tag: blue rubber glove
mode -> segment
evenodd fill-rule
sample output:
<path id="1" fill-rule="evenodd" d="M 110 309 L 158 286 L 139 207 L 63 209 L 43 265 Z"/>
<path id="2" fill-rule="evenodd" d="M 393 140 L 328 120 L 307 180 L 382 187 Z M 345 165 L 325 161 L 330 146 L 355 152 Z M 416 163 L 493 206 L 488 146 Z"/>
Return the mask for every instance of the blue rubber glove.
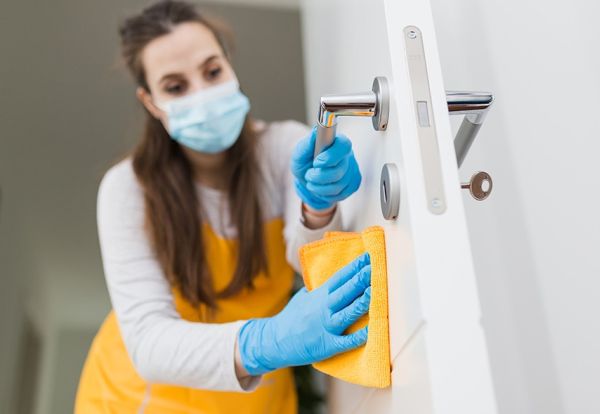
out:
<path id="1" fill-rule="evenodd" d="M 319 361 L 360 346 L 367 341 L 367 327 L 343 336 L 344 331 L 369 310 L 371 290 L 370 286 L 371 268 L 369 255 L 365 253 L 334 274 L 327 282 L 310 292 L 304 287 L 297 292 L 282 311 L 273 317 L 252 319 L 246 322 L 239 331 L 238 344 L 243 365 L 250 375 L 259 375 L 280 368 L 291 366 L 304 365 Z"/>
<path id="2" fill-rule="evenodd" d="M 351 142 L 344 134 L 336 135 L 331 145 L 324 150 L 313 159 L 316 137 L 316 127 L 314 127 L 310 135 L 298 142 L 292 154 L 291 167 L 292 173 L 295 177 L 295 188 L 298 195 L 305 204 L 317 210 L 326 209 L 333 206 L 336 202 L 346 199 L 359 188 L 362 178 L 352 148 Z"/>

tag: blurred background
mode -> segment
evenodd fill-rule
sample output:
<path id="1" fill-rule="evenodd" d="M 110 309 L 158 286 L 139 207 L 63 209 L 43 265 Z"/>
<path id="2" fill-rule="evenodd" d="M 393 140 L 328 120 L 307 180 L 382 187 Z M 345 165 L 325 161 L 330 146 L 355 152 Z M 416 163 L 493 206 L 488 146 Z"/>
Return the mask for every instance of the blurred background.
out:
<path id="1" fill-rule="evenodd" d="M 494 194 L 481 205 L 464 195 L 481 308 L 499 414 L 594 414 L 600 412 L 600 328 L 597 320 L 600 313 L 600 226 L 598 180 L 600 176 L 600 143 L 598 136 L 600 49 L 588 47 L 600 43 L 600 3 L 580 0 L 569 2 L 520 0 L 486 3 L 477 0 L 431 1 L 446 89 L 494 91 L 496 101 L 460 172 L 464 182 L 482 166 L 494 177 Z M 93 336 L 110 308 L 104 279 L 96 228 L 96 192 L 103 173 L 133 146 L 139 135 L 143 113 L 133 93 L 135 88 L 119 58 L 117 26 L 122 19 L 152 2 L 147 0 L 56 0 L 49 2 L 22 0 L 0 2 L 0 413 L 59 414 L 71 412 L 82 365 Z M 302 49 L 310 35 L 304 32 L 300 0 L 195 0 L 205 12 L 228 21 L 237 38 L 233 62 L 244 91 L 251 99 L 253 116 L 267 120 L 295 119 L 309 124 L 314 122 L 313 104 L 327 82 L 339 68 L 307 64 L 319 51 Z M 451 119 L 455 130 L 461 120 Z"/>
<path id="2" fill-rule="evenodd" d="M 73 401 L 82 364 L 93 336 L 110 308 L 101 263 L 95 220 L 96 192 L 103 173 L 137 141 L 143 113 L 134 94 L 134 86 L 119 58 L 117 26 L 124 17 L 140 11 L 149 1 L 120 1 L 59 0 L 50 2 L 28 1 L 0 3 L 0 176 L 0 413 L 67 413 L 73 411 Z M 207 14 L 223 18 L 233 29 L 236 36 L 234 65 L 243 89 L 250 99 L 254 116 L 267 120 L 295 119 L 306 122 L 299 9 L 283 0 L 215 3 L 198 2 Z"/>

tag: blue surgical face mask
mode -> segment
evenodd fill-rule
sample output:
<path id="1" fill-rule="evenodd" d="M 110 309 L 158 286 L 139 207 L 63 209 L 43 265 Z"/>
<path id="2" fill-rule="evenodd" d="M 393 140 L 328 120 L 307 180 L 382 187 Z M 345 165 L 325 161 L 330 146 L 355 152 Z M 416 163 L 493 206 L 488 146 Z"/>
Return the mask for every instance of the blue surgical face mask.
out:
<path id="1" fill-rule="evenodd" d="M 183 145 L 199 152 L 212 153 L 221 152 L 231 147 L 239 137 L 247 114 L 250 108 L 249 99 L 240 91 L 238 81 L 234 79 L 227 82 L 201 90 L 190 95 L 156 104 L 159 108 L 166 112 L 168 119 L 167 129 L 171 138 Z"/>

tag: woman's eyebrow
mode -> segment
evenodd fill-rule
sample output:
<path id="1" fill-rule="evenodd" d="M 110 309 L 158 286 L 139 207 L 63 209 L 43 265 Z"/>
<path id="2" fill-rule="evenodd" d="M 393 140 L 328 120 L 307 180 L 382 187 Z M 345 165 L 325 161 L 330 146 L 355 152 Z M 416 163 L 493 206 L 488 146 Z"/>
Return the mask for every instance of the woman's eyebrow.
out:
<path id="1" fill-rule="evenodd" d="M 199 68 L 201 68 L 211 61 L 220 57 L 221 56 L 217 54 L 213 54 L 206 58 L 199 66 Z"/>
<path id="2" fill-rule="evenodd" d="M 199 68 L 201 68 L 212 61 L 222 56 L 218 54 L 213 54 L 206 58 L 199 66 Z M 179 73 L 167 73 L 160 78 L 158 82 L 160 83 L 171 78 L 176 78 L 181 76 L 181 74 Z"/>
<path id="3" fill-rule="evenodd" d="M 164 75 L 159 79 L 159 83 L 161 83 L 171 78 L 178 78 L 182 75 L 179 73 L 169 73 Z"/>

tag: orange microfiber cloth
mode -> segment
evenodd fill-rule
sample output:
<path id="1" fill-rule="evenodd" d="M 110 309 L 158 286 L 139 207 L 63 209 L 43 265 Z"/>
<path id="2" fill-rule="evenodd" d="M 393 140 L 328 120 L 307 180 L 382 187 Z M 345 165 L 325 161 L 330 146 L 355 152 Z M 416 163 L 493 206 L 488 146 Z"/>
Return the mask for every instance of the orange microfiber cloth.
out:
<path id="1" fill-rule="evenodd" d="M 323 239 L 307 244 L 300 248 L 299 252 L 304 282 L 309 291 L 319 287 L 337 271 L 365 252 L 369 252 L 371 265 L 371 298 L 369 312 L 348 329 L 346 333 L 355 332 L 368 324 L 368 337 L 366 345 L 313 364 L 315 368 L 327 374 L 345 381 L 369 387 L 385 388 L 391 384 L 391 372 L 389 338 L 388 305 L 386 263 L 385 241 L 383 228 L 379 226 L 372 226 L 359 233 L 349 232 L 326 232 Z"/>

